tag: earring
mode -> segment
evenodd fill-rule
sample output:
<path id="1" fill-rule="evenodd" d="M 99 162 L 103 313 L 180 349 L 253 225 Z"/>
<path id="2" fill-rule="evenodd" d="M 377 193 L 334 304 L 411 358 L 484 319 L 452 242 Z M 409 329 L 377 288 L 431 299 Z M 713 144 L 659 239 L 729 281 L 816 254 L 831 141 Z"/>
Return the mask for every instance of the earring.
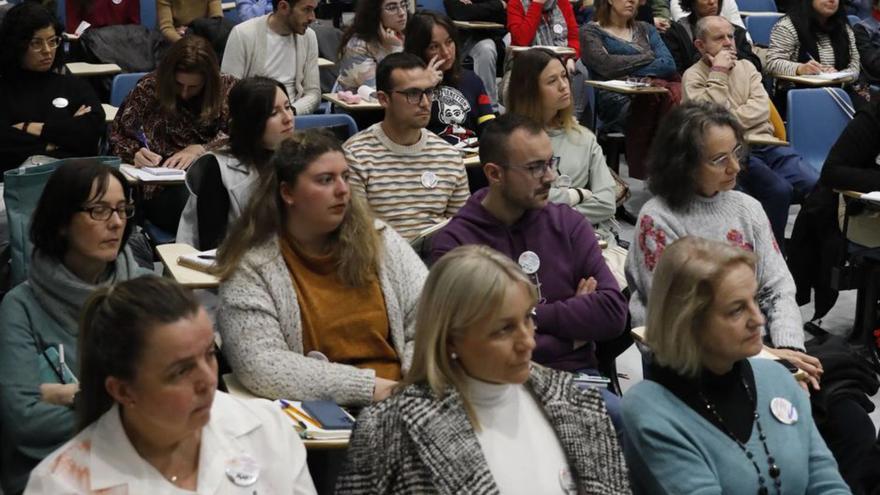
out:
<path id="1" fill-rule="evenodd" d="M 450 354 L 451 359 L 456 360 L 458 359 L 458 357 L 457 353 L 453 352 L 452 351 L 451 356 Z"/>

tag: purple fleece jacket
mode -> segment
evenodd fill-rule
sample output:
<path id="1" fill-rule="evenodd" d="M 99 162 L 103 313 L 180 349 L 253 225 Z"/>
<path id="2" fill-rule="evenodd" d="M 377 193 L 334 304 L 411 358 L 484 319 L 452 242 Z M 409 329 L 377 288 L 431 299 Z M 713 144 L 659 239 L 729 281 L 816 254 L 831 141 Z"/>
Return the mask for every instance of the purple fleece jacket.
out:
<path id="1" fill-rule="evenodd" d="M 466 204 L 432 240 L 432 258 L 436 260 L 455 247 L 468 244 L 485 244 L 517 261 L 523 251 L 531 250 L 540 257 L 540 267 L 537 273 L 542 298 L 537 307 L 537 345 L 532 360 L 549 367 L 569 371 L 597 367 L 594 342 L 608 340 L 620 335 L 625 327 L 627 315 L 627 302 L 603 258 L 592 227 L 585 217 L 566 205 L 549 203 L 543 209 L 529 210 L 512 227 L 505 226 L 480 204 L 488 192 L 488 187 L 473 193 Z M 597 280 L 597 291 L 587 295 L 575 296 L 579 281 L 591 276 Z M 575 341 L 588 341 L 588 344 L 575 349 Z"/>

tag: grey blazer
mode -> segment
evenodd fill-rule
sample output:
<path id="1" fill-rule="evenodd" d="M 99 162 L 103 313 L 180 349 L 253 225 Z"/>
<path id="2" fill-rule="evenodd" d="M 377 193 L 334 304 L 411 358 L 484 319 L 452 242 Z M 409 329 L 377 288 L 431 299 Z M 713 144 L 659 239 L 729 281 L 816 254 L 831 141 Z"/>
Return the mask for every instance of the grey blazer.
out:
<path id="1" fill-rule="evenodd" d="M 457 391 L 450 391 L 444 398 L 437 400 L 427 385 L 411 385 L 388 399 L 363 410 L 359 416 L 349 446 L 346 463 L 336 485 L 336 493 L 343 494 L 495 494 L 499 492 Z M 561 443 L 578 486 L 578 494 L 614 495 L 631 493 L 624 459 L 601 395 L 594 389 L 580 390 L 573 383 L 573 375 L 534 364 L 527 386 L 542 406 Z"/>

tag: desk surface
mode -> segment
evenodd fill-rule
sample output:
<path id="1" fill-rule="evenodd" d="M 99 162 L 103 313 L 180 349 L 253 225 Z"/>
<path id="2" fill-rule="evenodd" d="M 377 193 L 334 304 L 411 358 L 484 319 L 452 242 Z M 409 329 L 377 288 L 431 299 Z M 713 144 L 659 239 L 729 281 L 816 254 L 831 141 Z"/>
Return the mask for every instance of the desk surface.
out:
<path id="1" fill-rule="evenodd" d="M 79 76 L 111 75 L 121 73 L 122 71 L 121 67 L 116 64 L 93 64 L 81 62 L 74 62 L 66 64 L 67 69 L 72 75 Z"/>
<path id="2" fill-rule="evenodd" d="M 335 62 L 332 61 L 328 59 L 319 56 L 318 61 L 318 65 L 319 69 L 321 68 L 332 67 L 336 65 Z"/>
<path id="3" fill-rule="evenodd" d="M 229 394 L 244 399 L 252 399 L 259 398 L 243 386 L 237 379 L 233 373 L 223 375 L 223 380 L 226 385 Z M 324 450 L 346 448 L 349 443 L 349 439 L 316 440 L 314 439 L 303 439 L 304 446 L 310 450 Z"/>
<path id="4" fill-rule="evenodd" d="M 466 167 L 480 167 L 480 159 L 478 153 L 473 153 L 475 154 L 470 154 L 464 155 L 463 162 Z"/>
<path id="5" fill-rule="evenodd" d="M 584 84 L 591 86 L 610 91 L 622 94 L 662 94 L 669 93 L 667 89 L 662 87 L 652 86 L 624 87 L 607 81 L 586 80 Z"/>
<path id="6" fill-rule="evenodd" d="M 118 107 L 117 107 L 104 103 L 102 107 L 105 114 L 105 123 L 109 123 L 115 120 L 116 115 L 118 111 Z"/>
<path id="7" fill-rule="evenodd" d="M 853 81 L 854 77 L 850 76 L 836 79 L 820 79 L 815 77 L 803 76 L 773 75 L 777 79 L 792 82 L 799 85 L 814 87 L 836 86 Z"/>
<path id="8" fill-rule="evenodd" d="M 781 17 L 785 15 L 779 12 L 763 11 L 747 11 L 739 10 L 739 14 L 744 17 L 753 16 L 766 16 Z"/>
<path id="9" fill-rule="evenodd" d="M 483 21 L 459 21 L 454 21 L 455 26 L 461 29 L 465 30 L 498 29 L 504 29 L 507 27 L 503 24 L 493 22 Z"/>
<path id="10" fill-rule="evenodd" d="M 336 93 L 324 93 L 322 98 L 346 110 L 353 111 L 381 110 L 382 108 L 381 104 L 377 102 L 363 102 L 356 104 L 351 104 L 343 101 L 338 98 Z"/>
<path id="11" fill-rule="evenodd" d="M 182 285 L 189 288 L 215 288 L 219 286 L 219 280 L 216 276 L 186 267 L 180 265 L 176 262 L 179 256 L 198 252 L 195 248 L 186 244 L 176 243 L 174 244 L 166 244 L 157 246 L 156 249 L 162 261 L 175 280 Z"/>
<path id="12" fill-rule="evenodd" d="M 748 144 L 756 146 L 790 146 L 789 142 L 774 137 L 754 136 L 747 136 L 745 140 Z"/>
<path id="13" fill-rule="evenodd" d="M 514 54 L 521 53 L 532 49 L 541 48 L 546 49 L 552 51 L 558 55 L 565 56 L 572 56 L 576 53 L 574 49 L 570 47 L 548 46 L 541 45 L 537 46 L 509 46 L 508 51 Z"/>

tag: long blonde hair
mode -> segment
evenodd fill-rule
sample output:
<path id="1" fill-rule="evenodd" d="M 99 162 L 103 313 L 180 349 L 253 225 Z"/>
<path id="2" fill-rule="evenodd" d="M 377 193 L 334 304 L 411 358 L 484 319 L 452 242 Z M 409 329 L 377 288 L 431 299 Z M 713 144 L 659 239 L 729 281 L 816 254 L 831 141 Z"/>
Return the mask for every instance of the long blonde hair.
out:
<path id="1" fill-rule="evenodd" d="M 224 281 L 232 276 L 248 250 L 267 241 L 274 235 L 283 235 L 286 224 L 287 209 L 281 198 L 280 187 L 282 183 L 293 185 L 301 173 L 323 154 L 330 152 L 344 153 L 338 139 L 327 131 L 319 129 L 309 129 L 283 142 L 270 161 L 266 172 L 260 176 L 258 186 L 242 215 L 232 226 L 226 238 L 218 250 L 217 268 L 216 273 Z M 371 282 L 377 275 L 381 259 L 380 238 L 374 224 L 374 220 L 362 198 L 352 193 L 349 205 L 341 223 L 331 236 L 331 253 L 337 261 L 337 272 L 346 284 L 355 287 Z"/>
<path id="2" fill-rule="evenodd" d="M 513 62 L 510 81 L 516 81 L 517 91 L 509 91 L 507 112 L 525 116 L 545 126 L 543 103 L 540 94 L 540 76 L 543 71 L 553 60 L 558 60 L 565 69 L 565 63 L 562 58 L 547 49 L 541 48 L 533 48 L 517 55 Z M 575 128 L 577 123 L 574 117 L 573 97 L 568 107 L 559 110 L 551 123 L 551 127 L 562 127 L 567 133 Z M 574 90 L 570 87 L 572 94 Z"/>
<path id="3" fill-rule="evenodd" d="M 468 397 L 464 370 L 449 357 L 448 343 L 450 339 L 492 319 L 503 304 L 508 287 L 514 284 L 521 284 L 528 290 L 534 304 L 538 301 L 537 288 L 510 258 L 486 246 L 480 245 L 467 245 L 456 248 L 445 255 L 432 267 L 423 289 L 417 312 L 413 360 L 410 368 L 397 390 L 412 384 L 427 384 L 437 398 L 443 398 L 453 388 L 459 391 L 466 412 L 474 427 L 478 429 L 479 425 Z"/>

